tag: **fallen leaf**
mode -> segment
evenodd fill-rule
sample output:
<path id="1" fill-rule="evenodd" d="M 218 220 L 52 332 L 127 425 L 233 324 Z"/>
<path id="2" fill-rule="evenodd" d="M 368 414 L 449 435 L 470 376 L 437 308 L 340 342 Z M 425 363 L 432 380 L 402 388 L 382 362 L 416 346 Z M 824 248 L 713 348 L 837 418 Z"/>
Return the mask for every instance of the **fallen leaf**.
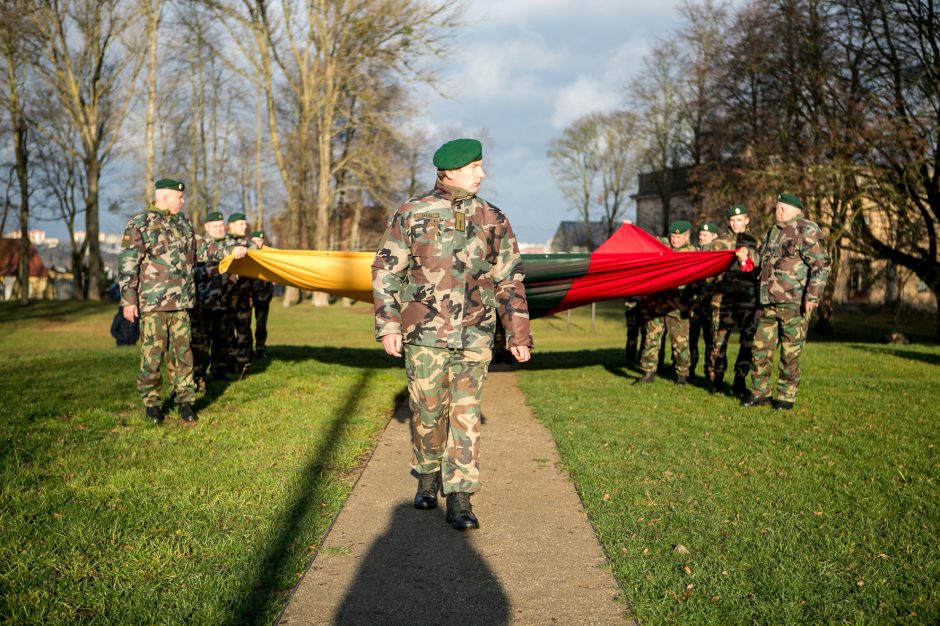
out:
<path id="1" fill-rule="evenodd" d="M 690 552 L 684 545 L 680 544 L 676 544 L 673 548 L 676 553 L 683 554 L 689 554 Z"/>
<path id="2" fill-rule="evenodd" d="M 609 493 L 605 493 L 603 496 L 603 498 L 605 501 L 609 501 L 611 499 L 611 495 Z"/>
<path id="3" fill-rule="evenodd" d="M 683 569 L 687 575 L 691 575 L 692 574 L 692 570 L 690 566 L 687 564 L 686 564 Z"/>
<path id="4" fill-rule="evenodd" d="M 864 580 L 860 580 L 856 583 L 858 587 L 863 587 L 865 584 Z"/>

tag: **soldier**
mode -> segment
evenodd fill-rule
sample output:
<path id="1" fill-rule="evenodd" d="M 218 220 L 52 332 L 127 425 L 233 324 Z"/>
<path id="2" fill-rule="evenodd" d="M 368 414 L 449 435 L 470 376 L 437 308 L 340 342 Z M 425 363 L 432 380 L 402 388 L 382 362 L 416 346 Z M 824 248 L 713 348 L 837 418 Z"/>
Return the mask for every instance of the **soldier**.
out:
<path id="1" fill-rule="evenodd" d="M 227 316 L 226 329 L 230 342 L 230 362 L 234 364 L 235 371 L 230 373 L 236 378 L 242 378 L 249 368 L 252 341 L 251 332 L 251 300 L 253 279 L 231 275 L 227 289 Z M 238 212 L 230 215 L 228 219 L 228 231 L 224 240 L 227 246 L 250 247 L 250 242 L 246 235 L 248 226 L 245 214 Z"/>
<path id="2" fill-rule="evenodd" d="M 253 279 L 252 284 L 252 307 L 254 311 L 255 322 L 254 341 L 254 349 L 253 353 L 256 358 L 263 359 L 266 355 L 267 321 L 274 290 L 274 283 L 260 279 Z M 265 242 L 265 235 L 263 231 L 255 231 L 250 234 L 250 239 L 255 249 L 263 249 Z"/>
<path id="3" fill-rule="evenodd" d="M 727 360 L 726 352 L 731 333 L 736 325 L 739 332 L 739 351 L 735 362 L 732 392 L 740 397 L 747 393 L 746 378 L 751 366 L 752 345 L 755 327 L 754 317 L 757 297 L 757 277 L 755 273 L 742 271 L 739 261 L 735 261 L 731 267 L 720 277 L 717 290 L 712 300 L 715 318 L 713 346 L 709 358 L 714 377 L 708 392 L 719 395 L 723 389 Z M 756 261 L 758 244 L 757 239 L 748 232 L 749 218 L 747 208 L 742 204 L 735 204 L 727 213 L 730 231 L 711 244 L 713 250 L 726 250 L 746 248 L 751 259 Z"/>
<path id="4" fill-rule="evenodd" d="M 512 355 L 519 363 L 529 360 L 532 341 L 523 281 L 524 272 L 517 242 L 506 215 L 476 195 L 484 177 L 481 142 L 470 139 L 456 139 L 441 146 L 432 157 L 438 171 L 435 188 L 404 203 L 393 215 L 372 265 L 376 336 L 388 354 L 398 357 L 404 352 L 412 415 L 413 453 L 412 466 L 420 478 L 414 504 L 417 509 L 436 509 L 439 481 L 447 502 L 446 521 L 461 531 L 480 527 L 470 503 L 470 495 L 480 490 L 479 453 L 481 390 L 492 355 L 496 314 L 500 315 Z"/>
<path id="5" fill-rule="evenodd" d="M 712 339 L 713 317 L 711 303 L 711 293 L 714 287 L 714 282 L 711 278 L 689 287 L 695 291 L 690 316 L 689 344 L 690 348 L 690 375 L 694 376 L 699 358 L 699 336 L 703 338 L 705 346 L 703 364 L 703 369 L 706 379 L 712 381 L 712 369 L 710 363 L 709 356 L 712 350 Z M 718 226 L 712 222 L 706 222 L 699 227 L 697 249 L 704 251 L 711 250 L 713 242 L 718 236 Z"/>
<path id="6" fill-rule="evenodd" d="M 225 289 L 229 278 L 219 272 L 218 263 L 206 262 L 197 262 L 194 275 L 197 295 L 192 321 L 192 347 L 194 359 L 194 371 L 197 387 L 203 390 L 210 366 L 214 377 L 220 377 L 228 366 L 228 347 L 224 330 L 225 308 Z M 205 229 L 205 237 L 197 235 L 197 241 L 215 242 L 221 246 L 225 233 L 225 222 L 222 212 L 212 212 L 207 215 L 204 225 Z"/>
<path id="7" fill-rule="evenodd" d="M 742 404 L 747 408 L 771 403 L 771 367 L 779 335 L 781 350 L 776 397 L 772 406 L 779 410 L 791 410 L 794 404 L 800 379 L 799 359 L 806 338 L 809 321 L 824 291 L 830 269 L 830 259 L 823 244 L 823 236 L 819 226 L 803 217 L 801 200 L 793 194 L 783 193 L 778 196 L 775 209 L 776 223 L 767 234 L 761 248 L 757 265 L 760 277 L 756 332 L 754 338 L 751 372 L 753 387 L 751 394 Z M 737 255 L 743 269 L 754 269 L 746 250 L 739 250 Z"/>
<path id="8" fill-rule="evenodd" d="M 193 269 L 196 258 L 221 260 L 225 250 L 222 246 L 203 244 L 198 250 L 192 225 L 182 212 L 184 184 L 171 178 L 156 181 L 155 199 L 147 210 L 129 219 L 122 241 L 122 248 L 119 258 L 119 278 L 124 318 L 132 322 L 139 316 L 142 330 L 141 362 L 136 386 L 146 409 L 146 417 L 159 424 L 165 418 L 161 410 L 161 363 L 165 362 L 169 378 L 172 374 L 174 394 L 183 421 L 194 422 L 197 418 L 192 406 L 196 391 L 193 379 L 193 359 L 190 344 L 190 322 L 188 311 L 196 303 Z M 236 258 L 242 258 L 247 251 L 243 246 L 232 250 Z"/>
<path id="9" fill-rule="evenodd" d="M 673 363 L 676 374 L 676 385 L 687 385 L 690 365 L 689 326 L 690 296 L 692 292 L 688 287 L 684 286 L 648 297 L 647 302 L 649 316 L 646 325 L 640 364 L 643 376 L 633 381 L 633 385 L 651 383 L 655 380 L 663 333 L 667 332 L 672 347 Z M 695 251 L 695 247 L 690 243 L 690 234 L 691 224 L 683 219 L 670 224 L 668 243 L 673 250 L 679 252 Z"/>

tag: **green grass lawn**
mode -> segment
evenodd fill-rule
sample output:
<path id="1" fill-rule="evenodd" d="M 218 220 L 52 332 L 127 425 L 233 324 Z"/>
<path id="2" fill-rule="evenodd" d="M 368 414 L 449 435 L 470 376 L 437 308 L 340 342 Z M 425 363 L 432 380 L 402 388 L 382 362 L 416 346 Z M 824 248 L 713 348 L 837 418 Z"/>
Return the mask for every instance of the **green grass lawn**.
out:
<path id="1" fill-rule="evenodd" d="M 854 340 L 810 341 L 803 355 L 803 379 L 796 408 L 792 413 L 740 408 L 734 398 L 708 396 L 703 383 L 683 388 L 662 377 L 654 385 L 630 386 L 637 373 L 623 366 L 623 320 L 618 306 L 606 305 L 600 311 L 592 332 L 588 309 L 576 311 L 570 324 L 564 315 L 534 322 L 534 334 L 540 349 L 529 366 L 519 368 L 520 384 L 533 410 L 552 432 L 634 614 L 643 624 L 939 623 L 940 612 L 940 347 L 923 345 L 889 346 L 864 342 L 856 320 L 847 325 Z M 882 331 L 871 329 L 872 343 Z"/>
<path id="2" fill-rule="evenodd" d="M 164 426 L 146 424 L 135 389 L 138 349 L 115 347 L 108 330 L 116 305 L 37 303 L 24 309 L 4 302 L 0 309 L 0 563 L 0 620 L 18 623 L 207 624 L 270 624 L 336 515 L 405 385 L 402 373 L 372 339 L 371 307 L 360 304 L 350 309 L 271 306 L 270 359 L 242 382 L 210 384 L 209 393 L 195 404 L 201 419 L 195 427 L 184 425 L 172 410 Z"/>
<path id="3" fill-rule="evenodd" d="M 150 623 L 237 624 L 270 623 L 336 515 L 405 385 L 399 362 L 385 356 L 372 339 L 371 307 L 271 307 L 270 360 L 239 383 L 213 383 L 197 404 L 199 424 L 184 426 L 172 412 L 164 426 L 146 424 L 134 389 L 137 350 L 116 348 L 107 331 L 116 306 L 41 302 L 26 308 L 0 303 L 0 575 L 0 619 L 18 623 Z M 798 407 L 791 413 L 741 409 L 731 397 L 712 397 L 700 386 L 678 388 L 665 378 L 642 388 L 629 386 L 636 373 L 623 366 L 623 319 L 618 305 L 601 305 L 592 325 L 589 308 L 533 323 L 538 350 L 531 364 L 518 368 L 521 385 L 538 417 L 550 428 L 636 617 L 644 624 L 937 623 L 940 619 L 940 460 L 939 347 L 925 345 L 887 346 L 867 341 L 857 319 L 850 320 L 851 335 L 808 343 Z"/>

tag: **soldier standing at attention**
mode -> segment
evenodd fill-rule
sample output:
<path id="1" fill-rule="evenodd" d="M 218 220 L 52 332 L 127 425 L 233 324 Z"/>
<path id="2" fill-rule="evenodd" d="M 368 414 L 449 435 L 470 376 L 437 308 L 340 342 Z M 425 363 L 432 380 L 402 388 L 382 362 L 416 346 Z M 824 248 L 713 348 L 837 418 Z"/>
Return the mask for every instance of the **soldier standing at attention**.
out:
<path id="1" fill-rule="evenodd" d="M 753 389 L 741 405 L 748 407 L 765 405 L 771 402 L 771 376 L 772 362 L 779 338 L 781 350 L 776 397 L 772 406 L 779 410 L 791 410 L 794 404 L 800 379 L 799 359 L 806 337 L 810 319 L 823 293 L 829 275 L 831 262 L 822 242 L 823 236 L 819 226 L 803 217 L 801 200 L 793 194 L 783 193 L 778 196 L 775 209 L 776 223 L 767 234 L 760 251 L 757 266 L 760 277 L 756 332 L 754 338 L 751 370 Z M 745 249 L 739 249 L 737 255 L 743 270 L 755 269 Z"/>
<path id="2" fill-rule="evenodd" d="M 732 393 L 741 397 L 747 393 L 746 379 L 751 366 L 752 346 L 755 329 L 755 312 L 757 301 L 757 277 L 755 273 L 743 271 L 738 260 L 720 277 L 717 292 L 712 302 L 717 322 L 714 331 L 713 349 L 709 357 L 713 371 L 713 382 L 709 389 L 712 394 L 722 393 L 727 362 L 726 352 L 731 333 L 736 325 L 739 331 L 739 351 L 735 362 Z M 713 250 L 747 249 L 749 258 L 757 260 L 758 241 L 748 230 L 749 220 L 747 208 L 742 204 L 736 204 L 727 212 L 729 232 L 712 243 Z"/>
<path id="3" fill-rule="evenodd" d="M 242 378 L 249 368 L 252 341 L 251 332 L 251 299 L 253 278 L 231 275 L 227 294 L 228 298 L 227 307 L 228 319 L 226 331 L 231 341 L 230 357 L 235 367 L 234 378 Z M 228 219 L 228 231 L 225 240 L 227 246 L 238 246 L 247 248 L 251 245 L 247 235 L 248 224 L 244 213 L 232 213 Z"/>
<path id="4" fill-rule="evenodd" d="M 700 356 L 698 347 L 699 337 L 703 338 L 705 344 L 704 349 L 703 369 L 706 379 L 712 381 L 712 370 L 709 358 L 712 350 L 712 342 L 713 316 L 711 302 L 711 294 L 714 287 L 714 279 L 707 279 L 696 284 L 692 288 L 697 290 L 694 296 L 690 318 L 689 344 L 690 348 L 690 375 L 694 376 Z M 700 226 L 698 234 L 697 249 L 704 251 L 711 250 L 713 242 L 718 236 L 718 226 L 712 222 L 706 222 Z"/>
<path id="5" fill-rule="evenodd" d="M 124 318 L 133 322 L 139 315 L 142 337 L 140 370 L 137 379 L 137 388 L 146 410 L 146 418 L 158 423 L 165 419 L 161 409 L 161 363 L 165 361 L 168 374 L 172 371 L 173 385 L 181 419 L 192 422 L 198 418 L 192 407 L 196 391 L 193 379 L 193 359 L 190 343 L 190 321 L 188 311 L 196 303 L 193 270 L 196 258 L 220 261 L 225 251 L 222 246 L 205 244 L 197 249 L 195 234 L 188 218 L 182 213 L 184 184 L 171 178 L 156 181 L 155 201 L 145 211 L 129 219 L 122 241 L 122 248 L 119 258 L 119 279 Z M 247 250 L 242 247 L 231 250 L 236 258 L 242 258 Z"/>
<path id="6" fill-rule="evenodd" d="M 254 338 L 254 349 L 253 353 L 256 358 L 263 359 L 266 354 L 267 322 L 271 301 L 273 297 L 274 285 L 270 280 L 254 279 L 252 285 L 252 308 L 254 312 L 255 323 Z M 249 236 L 253 247 L 260 250 L 264 247 L 265 235 L 263 231 L 255 231 Z"/>
<path id="7" fill-rule="evenodd" d="M 194 359 L 194 378 L 199 389 L 204 389 L 207 373 L 211 364 L 213 375 L 218 374 L 225 369 L 228 356 L 223 329 L 225 284 L 228 278 L 219 272 L 218 264 L 208 261 L 196 263 L 194 275 L 197 295 L 197 303 L 192 312 L 192 347 Z M 204 241 L 222 245 L 225 232 L 224 218 L 222 212 L 212 212 L 207 215 L 204 223 L 205 233 L 204 237 L 197 234 L 197 246 Z"/>
<path id="8" fill-rule="evenodd" d="M 664 333 L 667 331 L 671 345 L 677 385 L 687 385 L 690 365 L 689 332 L 689 311 L 690 305 L 687 285 L 678 288 L 655 294 L 647 298 L 650 315 L 646 324 L 640 364 L 643 376 L 633 381 L 634 385 L 654 382 Z M 668 243 L 672 250 L 678 252 L 692 252 L 697 249 L 690 243 L 691 222 L 680 220 L 670 224 Z"/>
<path id="9" fill-rule="evenodd" d="M 471 139 L 456 139 L 441 146 L 432 157 L 438 171 L 435 188 L 399 206 L 391 219 L 372 266 L 376 337 L 390 356 L 404 356 L 412 415 L 413 467 L 420 479 L 413 506 L 419 509 L 436 509 L 439 482 L 447 501 L 446 521 L 461 531 L 480 527 L 469 500 L 481 487 L 479 468 L 480 404 L 482 386 L 491 360 L 497 311 L 501 319 L 511 353 L 518 362 L 529 361 L 532 344 L 527 304 L 523 283 L 524 271 L 516 238 L 504 213 L 476 195 L 484 177 L 481 142 Z"/>

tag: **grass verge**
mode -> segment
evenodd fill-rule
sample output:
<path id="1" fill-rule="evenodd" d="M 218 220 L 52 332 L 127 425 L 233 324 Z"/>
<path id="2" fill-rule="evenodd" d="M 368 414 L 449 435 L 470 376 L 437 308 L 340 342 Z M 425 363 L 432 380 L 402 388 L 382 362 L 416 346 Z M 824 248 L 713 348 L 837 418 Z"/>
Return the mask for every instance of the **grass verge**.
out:
<path id="1" fill-rule="evenodd" d="M 923 345 L 891 346 L 860 342 L 853 326 L 854 341 L 809 342 L 803 356 L 803 380 L 794 412 L 742 408 L 729 396 L 708 396 L 701 378 L 684 389 L 661 377 L 654 385 L 630 386 L 637 373 L 624 367 L 622 317 L 616 305 L 605 305 L 592 326 L 587 309 L 533 323 L 538 351 L 529 366 L 518 368 L 521 387 L 535 413 L 549 427 L 637 619 L 645 624 L 939 623 L 940 619 L 940 453 L 940 347 Z"/>
<path id="2" fill-rule="evenodd" d="M 271 307 L 269 355 L 246 379 L 233 383 L 215 382 L 196 404 L 201 419 L 195 427 L 185 426 L 172 411 L 163 427 L 145 423 L 135 389 L 138 350 L 115 347 L 107 331 L 116 306 L 73 303 L 36 303 L 24 308 L 4 302 L 0 307 L 0 538 L 0 620 L 18 623 L 140 623 L 264 624 L 271 623 L 348 494 L 354 477 L 392 411 L 405 383 L 397 365 L 372 342 L 371 308 L 361 304 L 351 308 Z"/>

